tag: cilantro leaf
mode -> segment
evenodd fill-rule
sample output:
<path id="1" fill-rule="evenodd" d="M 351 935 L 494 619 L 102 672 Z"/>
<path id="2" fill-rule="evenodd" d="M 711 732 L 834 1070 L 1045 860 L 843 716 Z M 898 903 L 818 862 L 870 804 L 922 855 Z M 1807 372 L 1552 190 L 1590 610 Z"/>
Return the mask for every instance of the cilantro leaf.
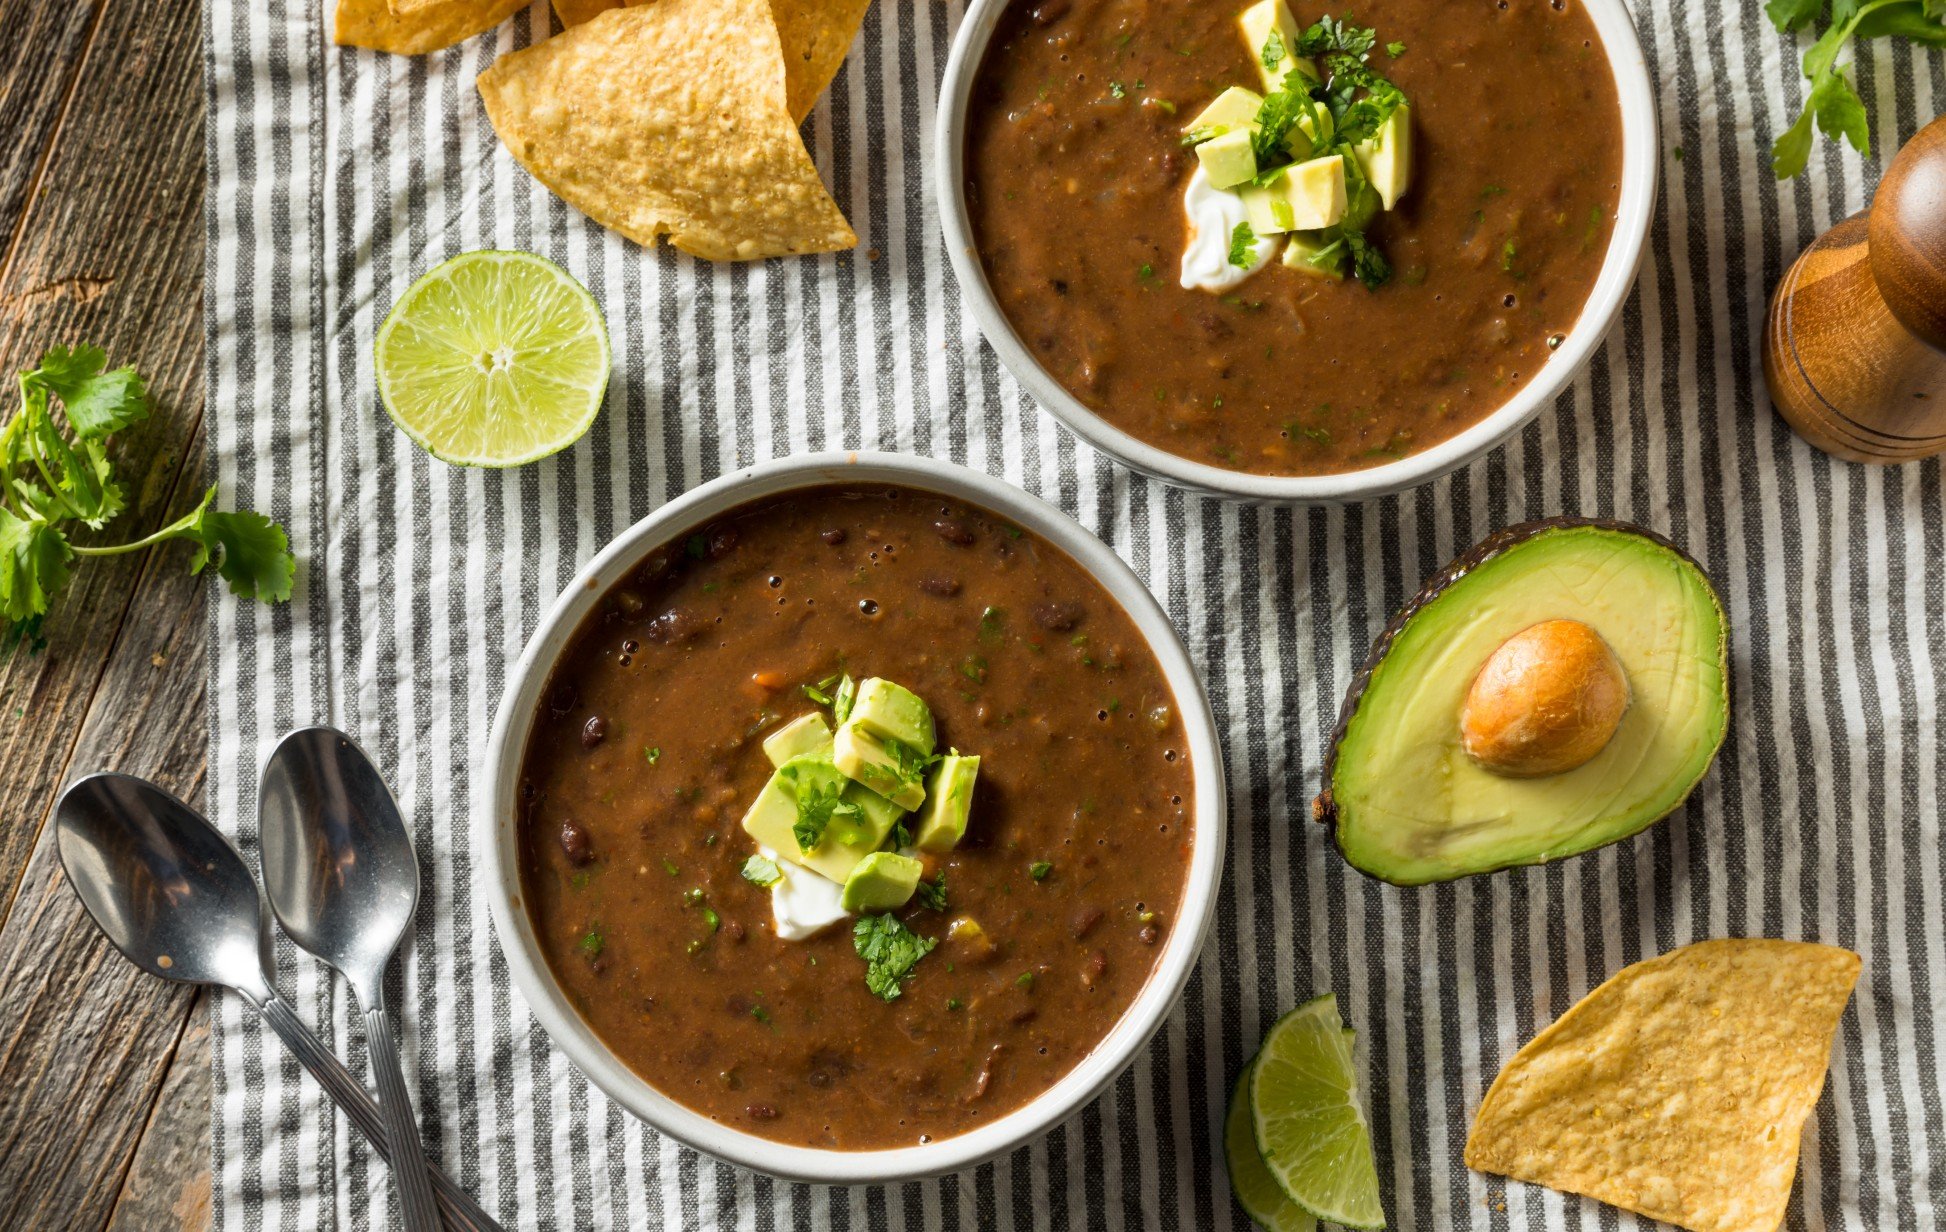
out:
<path id="1" fill-rule="evenodd" d="M 911 979 L 915 965 L 937 945 L 936 940 L 919 936 L 892 915 L 861 916 L 854 925 L 854 950 L 867 963 L 866 984 L 872 994 L 887 1002 L 895 1000 L 902 995 L 904 984 Z"/>
<path id="2" fill-rule="evenodd" d="M 1286 57 L 1286 49 L 1280 33 L 1274 28 L 1269 34 L 1260 52 L 1260 61 L 1264 69 L 1268 72 L 1274 73 L 1278 66 Z"/>
<path id="3" fill-rule="evenodd" d="M 827 773 L 816 773 L 817 768 L 788 766 L 794 787 L 797 815 L 793 828 L 793 835 L 801 852 L 807 853 L 818 847 L 833 817 L 857 818 L 862 812 L 857 804 L 842 799 L 843 780 L 832 767 L 822 767 Z"/>
<path id="4" fill-rule="evenodd" d="M 57 397 L 77 438 L 95 441 L 147 419 L 149 407 L 145 383 L 134 367 L 124 367 L 104 372 L 106 354 L 95 346 L 84 344 L 76 348 L 54 347 L 42 356 L 39 367 L 22 375 L 23 385 L 33 385 Z"/>
<path id="5" fill-rule="evenodd" d="M 921 906 L 934 911 L 947 911 L 947 875 L 945 870 L 941 869 L 933 882 L 921 881 L 916 888 L 915 896 Z"/>
<path id="6" fill-rule="evenodd" d="M 1229 263 L 1234 266 L 1247 269 L 1254 263 L 1256 236 L 1248 221 L 1237 223 L 1232 235 L 1228 256 Z"/>
<path id="7" fill-rule="evenodd" d="M 0 612 L 17 625 L 46 613 L 51 596 L 67 582 L 72 552 L 63 534 L 47 521 L 22 519 L 0 508 Z"/>
<path id="8" fill-rule="evenodd" d="M 1818 16 L 1823 7 L 1824 0 L 1770 0 L 1765 6 L 1765 12 L 1777 30 L 1782 33 L 1790 33 L 1807 25 Z"/>
<path id="9" fill-rule="evenodd" d="M 1359 230 L 1344 230 L 1342 236 L 1351 255 L 1353 272 L 1358 281 L 1369 289 L 1376 289 L 1391 279 L 1392 269 L 1388 260 Z"/>

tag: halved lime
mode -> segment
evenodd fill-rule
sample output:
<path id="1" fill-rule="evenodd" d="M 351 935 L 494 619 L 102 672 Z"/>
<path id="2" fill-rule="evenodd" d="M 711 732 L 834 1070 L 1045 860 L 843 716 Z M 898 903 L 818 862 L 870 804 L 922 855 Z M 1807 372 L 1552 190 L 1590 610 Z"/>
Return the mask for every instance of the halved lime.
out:
<path id="1" fill-rule="evenodd" d="M 512 467 L 556 453 L 583 436 L 600 410 L 610 369 L 609 343 L 601 310 L 586 289 L 558 265 L 530 253 L 486 250 L 457 255 L 418 278 L 393 307 L 374 339 L 380 400 L 399 427 L 434 456 L 453 465 Z"/>
<path id="2" fill-rule="evenodd" d="M 1385 1220 L 1368 1129 L 1358 1094 L 1351 1039 L 1339 1017 L 1334 994 L 1325 994 L 1284 1015 L 1271 1029 L 1247 1078 L 1255 1141 L 1267 1170 L 1289 1198 L 1319 1219 L 1355 1228 L 1383 1228 Z"/>
<path id="3" fill-rule="evenodd" d="M 1247 1088 L 1255 1059 L 1240 1077 L 1231 1099 L 1225 1121 L 1224 1144 L 1232 1192 L 1245 1213 L 1267 1232 L 1315 1232 L 1316 1220 L 1308 1211 L 1291 1201 L 1265 1166 L 1256 1144 Z"/>

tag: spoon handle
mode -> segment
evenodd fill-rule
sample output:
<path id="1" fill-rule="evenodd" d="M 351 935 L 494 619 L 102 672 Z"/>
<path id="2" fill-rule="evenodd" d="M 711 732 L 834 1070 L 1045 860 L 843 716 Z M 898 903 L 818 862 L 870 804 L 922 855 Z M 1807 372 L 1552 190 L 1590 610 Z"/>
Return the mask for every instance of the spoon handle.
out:
<path id="1" fill-rule="evenodd" d="M 366 1007 L 365 1018 L 368 1049 L 378 1087 L 379 1104 L 391 1150 L 390 1159 L 392 1173 L 402 1201 L 403 1222 L 408 1232 L 437 1232 L 439 1222 L 421 1137 L 403 1073 L 389 1013 L 381 1002 Z"/>
<path id="2" fill-rule="evenodd" d="M 262 1017 L 388 1164 L 392 1157 L 384 1129 L 380 1108 L 364 1087 L 277 994 L 272 994 L 258 1005 Z M 465 1190 L 428 1162 L 433 1187 L 447 1227 L 455 1232 L 505 1232 Z"/>

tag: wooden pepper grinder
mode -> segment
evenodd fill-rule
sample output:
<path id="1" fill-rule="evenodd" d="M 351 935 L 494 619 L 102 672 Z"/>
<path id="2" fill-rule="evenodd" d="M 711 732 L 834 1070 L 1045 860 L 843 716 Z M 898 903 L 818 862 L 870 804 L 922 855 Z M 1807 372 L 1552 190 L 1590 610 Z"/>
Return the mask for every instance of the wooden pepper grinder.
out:
<path id="1" fill-rule="evenodd" d="M 1923 127 L 1891 162 L 1869 211 L 1845 219 L 1816 240 L 1787 271 L 1770 302 L 1764 341 L 1764 370 L 1771 398 L 1796 432 L 1824 451 L 1856 462 L 1897 463 L 1946 452 L 1946 116 Z"/>

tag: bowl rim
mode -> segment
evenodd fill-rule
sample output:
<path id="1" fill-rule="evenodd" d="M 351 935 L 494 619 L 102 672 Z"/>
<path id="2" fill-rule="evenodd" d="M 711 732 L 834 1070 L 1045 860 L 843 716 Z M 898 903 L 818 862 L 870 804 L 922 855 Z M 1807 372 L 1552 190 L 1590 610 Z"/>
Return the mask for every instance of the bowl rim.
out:
<path id="1" fill-rule="evenodd" d="M 660 1132 L 712 1157 L 785 1180 L 824 1184 L 894 1183 L 961 1171 L 1036 1139 L 1090 1102 L 1135 1059 L 1174 1008 L 1204 945 L 1220 890 L 1227 823 L 1225 768 L 1207 692 L 1174 625 L 1139 576 L 1106 544 L 1059 509 L 1009 483 L 959 465 L 928 458 L 872 452 L 826 452 L 769 460 L 722 476 L 673 499 L 618 535 L 577 571 L 541 619 L 507 677 L 486 749 L 487 807 L 476 816 L 471 837 L 496 936 L 518 992 L 549 1038 L 590 1081 L 622 1107 Z M 1080 1063 L 1034 1099 L 988 1125 L 929 1144 L 876 1150 L 830 1150 L 774 1142 L 716 1122 L 664 1095 L 610 1052 L 567 1001 L 541 954 L 521 899 L 516 806 L 520 764 L 542 689 L 565 644 L 611 586 L 657 547 L 736 506 L 797 489 L 846 482 L 900 485 L 965 500 L 1008 518 L 1067 553 L 1121 605 L 1154 654 L 1177 700 L 1194 775 L 1193 837 L 1180 914 L 1144 986 L 1119 1020 Z"/>
<path id="2" fill-rule="evenodd" d="M 1009 0 L 972 0 L 955 36 L 942 79 L 934 129 L 934 191 L 948 257 L 970 315 L 1007 370 L 1036 401 L 1076 436 L 1130 468 L 1168 483 L 1215 496 L 1260 501 L 1340 504 L 1395 494 L 1451 472 L 1504 443 L 1548 405 L 1577 376 L 1606 337 L 1632 291 L 1653 217 L 1658 175 L 1658 143 L 1655 92 L 1635 27 L 1623 0 L 1581 0 L 1594 25 L 1615 82 L 1622 121 L 1623 160 L 1615 223 L 1603 264 L 1573 327 L 1531 380 L 1493 412 L 1449 438 L 1399 460 L 1344 474 L 1309 476 L 1263 475 L 1225 469 L 1175 454 L 1132 435 L 1083 404 L 1047 372 L 1020 339 L 995 298 L 977 254 L 965 195 L 964 136 L 973 83 L 987 45 Z"/>

